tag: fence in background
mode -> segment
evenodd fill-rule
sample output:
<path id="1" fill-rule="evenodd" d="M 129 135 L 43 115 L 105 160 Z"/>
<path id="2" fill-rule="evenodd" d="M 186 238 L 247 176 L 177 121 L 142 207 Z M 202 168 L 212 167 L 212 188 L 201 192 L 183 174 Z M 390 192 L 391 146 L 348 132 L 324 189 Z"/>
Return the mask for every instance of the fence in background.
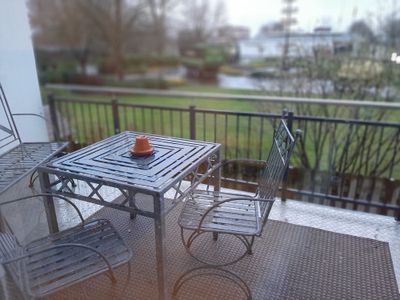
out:
<path id="1" fill-rule="evenodd" d="M 400 123 L 322 117 L 304 116 L 289 114 L 288 122 L 293 129 L 301 128 L 303 135 L 296 148 L 288 178 L 288 184 L 284 187 L 283 196 L 304 201 L 372 212 L 400 217 Z M 273 129 L 281 114 L 265 113 L 239 112 L 197 108 L 193 106 L 185 108 L 132 104 L 120 102 L 115 97 L 107 101 L 99 101 L 50 96 L 48 100 L 55 139 L 63 139 L 67 138 L 81 146 L 87 145 L 122 131 L 129 130 L 217 142 L 222 144 L 222 158 L 227 159 L 238 158 L 265 159 L 271 145 Z M 239 166 L 234 170 L 227 170 L 229 174 L 242 173 L 243 184 L 235 187 L 245 189 L 252 189 L 244 183 L 252 180 L 257 170 L 255 166 Z M 163 97 L 158 91 L 154 96 Z M 163 95 L 171 98 L 171 92 Z"/>

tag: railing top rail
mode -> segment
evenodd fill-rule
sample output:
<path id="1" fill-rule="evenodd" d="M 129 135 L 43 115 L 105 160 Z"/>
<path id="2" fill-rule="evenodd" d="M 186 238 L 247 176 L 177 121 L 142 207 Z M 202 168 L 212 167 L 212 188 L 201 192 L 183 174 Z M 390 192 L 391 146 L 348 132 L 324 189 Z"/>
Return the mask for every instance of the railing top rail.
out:
<path id="1" fill-rule="evenodd" d="M 394 127 L 400 129 L 400 123 L 366 120 L 348 119 L 327 117 L 313 116 L 295 115 L 292 120 L 305 121 L 339 124 L 349 124 L 373 126 Z M 282 114 L 271 113 L 249 112 L 241 112 L 225 110 L 209 109 L 195 108 L 195 113 L 230 115 L 248 117 L 257 117 L 280 118 Z M 118 103 L 119 106 L 126 107 L 162 110 L 171 111 L 189 112 L 191 108 L 184 108 L 168 106 L 158 106 L 138 104 L 125 103 Z M 112 105 L 111 100 L 104 100 L 100 101 L 85 99 L 76 99 L 78 98 L 71 99 L 64 97 L 53 97 L 57 101 L 62 101 L 66 102 L 87 104 L 104 105 Z"/>
<path id="2" fill-rule="evenodd" d="M 134 88 L 110 87 L 91 86 L 87 85 L 59 84 L 47 84 L 45 88 L 53 90 L 65 90 L 79 92 L 101 93 L 116 94 L 149 95 L 149 96 L 170 97 L 201 99 L 235 100 L 258 101 L 281 103 L 294 103 L 324 105 L 338 105 L 352 107 L 366 107 L 373 108 L 396 109 L 400 109 L 400 103 L 396 102 L 361 101 L 359 100 L 327 99 L 308 98 L 300 97 L 285 97 L 275 96 L 253 95 L 222 94 L 220 93 L 204 93 L 170 90 L 162 90 Z"/>
<path id="3" fill-rule="evenodd" d="M 59 101 L 57 102 L 63 101 L 73 103 L 84 103 L 100 105 L 107 105 L 111 104 L 111 103 L 110 99 L 99 100 L 93 99 L 75 98 L 71 98 L 64 96 L 54 96 L 54 100 Z"/>
<path id="4" fill-rule="evenodd" d="M 303 116 L 301 116 L 295 115 L 293 118 L 294 120 L 305 121 L 309 121 L 325 123 L 344 124 L 353 124 L 371 126 L 396 127 L 394 128 L 400 128 L 400 123 L 390 122 L 377 121 L 369 120 L 347 119 L 338 118 L 326 117 Z"/>
<path id="5" fill-rule="evenodd" d="M 111 99 L 107 100 L 108 99 L 100 100 L 92 99 L 74 98 L 70 98 L 63 96 L 55 96 L 54 99 L 59 102 L 82 103 L 94 105 L 110 105 L 112 104 Z M 176 107 L 157 105 L 151 105 L 131 103 L 122 102 L 118 102 L 118 106 L 125 107 L 143 108 L 150 109 L 171 110 L 178 111 L 187 112 L 191 109 L 187 108 Z"/>

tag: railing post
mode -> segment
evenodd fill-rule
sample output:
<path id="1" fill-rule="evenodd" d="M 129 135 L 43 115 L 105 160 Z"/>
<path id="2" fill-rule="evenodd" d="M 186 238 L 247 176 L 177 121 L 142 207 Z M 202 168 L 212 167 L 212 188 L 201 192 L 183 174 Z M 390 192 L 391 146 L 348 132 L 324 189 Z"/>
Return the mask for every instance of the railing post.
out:
<path id="1" fill-rule="evenodd" d="M 291 110 L 290 112 L 289 110 L 287 120 L 287 124 L 288 128 L 292 135 L 293 135 L 293 120 L 294 114 Z"/>
<path id="2" fill-rule="evenodd" d="M 189 106 L 189 121 L 190 135 L 190 139 L 196 139 L 196 106 Z"/>
<path id="3" fill-rule="evenodd" d="M 283 178 L 282 183 L 281 201 L 286 201 L 287 199 L 286 192 L 287 194 L 287 182 L 289 169 L 289 165 L 288 165 Z M 287 117 L 287 126 L 289 130 L 289 131 L 293 136 L 292 128 L 293 130 L 293 117 L 294 115 L 292 111 L 289 111 Z"/>
<path id="4" fill-rule="evenodd" d="M 387 194 L 389 199 L 393 197 L 395 195 L 397 187 L 396 183 L 394 178 L 390 177 L 392 178 L 389 178 L 389 181 L 386 185 L 385 183 L 386 194 Z M 400 222 L 400 205 L 399 203 L 397 207 L 394 211 L 394 219 L 398 222 Z"/>
<path id="5" fill-rule="evenodd" d="M 55 141 L 59 141 L 60 140 L 60 136 L 58 120 L 57 114 L 55 106 L 55 99 L 53 94 L 49 93 L 48 96 L 48 100 L 49 110 L 52 127 L 54 139 Z"/>
<path id="6" fill-rule="evenodd" d="M 115 134 L 119 134 L 120 132 L 120 124 L 118 108 L 118 101 L 114 96 L 111 101 L 112 107 L 112 111 L 114 127 L 114 132 Z"/>

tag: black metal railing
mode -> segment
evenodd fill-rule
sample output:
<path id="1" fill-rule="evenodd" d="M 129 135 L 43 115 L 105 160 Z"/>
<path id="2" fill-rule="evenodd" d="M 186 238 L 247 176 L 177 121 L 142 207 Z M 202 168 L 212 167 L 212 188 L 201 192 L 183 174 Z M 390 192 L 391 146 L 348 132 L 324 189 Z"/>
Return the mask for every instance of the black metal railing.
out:
<path id="1" fill-rule="evenodd" d="M 300 128 L 303 132 L 302 138 L 296 147 L 289 172 L 287 184 L 282 194 L 283 198 L 288 198 L 329 205 L 400 217 L 400 123 L 323 117 L 304 116 L 289 114 L 287 123 L 294 129 Z M 279 113 L 238 112 L 210 109 L 201 109 L 191 106 L 184 108 L 133 104 L 120 102 L 114 97 L 108 101 L 99 101 L 49 96 L 48 100 L 55 139 L 69 139 L 80 146 L 87 145 L 122 131 L 129 130 L 217 142 L 222 144 L 222 158 L 227 159 L 237 158 L 264 159 L 271 145 L 273 128 L 281 116 Z M 238 188 L 249 189 L 244 183 L 252 180 L 257 171 L 255 166 L 241 166 L 240 172 L 245 180 Z"/>

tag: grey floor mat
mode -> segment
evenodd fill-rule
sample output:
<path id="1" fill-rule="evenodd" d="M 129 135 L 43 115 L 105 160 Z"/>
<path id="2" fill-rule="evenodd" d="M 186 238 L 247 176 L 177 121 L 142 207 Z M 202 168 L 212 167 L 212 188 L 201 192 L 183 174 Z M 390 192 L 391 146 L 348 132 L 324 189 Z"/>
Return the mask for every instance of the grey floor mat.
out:
<path id="1" fill-rule="evenodd" d="M 388 244 L 384 242 L 335 233 L 317 229 L 269 220 L 266 226 L 263 237 L 256 239 L 254 253 L 227 269 L 238 275 L 249 287 L 254 299 L 400 299 L 392 263 Z M 139 216 L 134 220 L 130 220 L 129 214 L 109 209 L 103 209 L 97 213 L 95 217 L 110 218 L 132 249 L 133 255 L 130 266 L 130 277 L 128 266 L 122 266 L 117 271 L 118 283 L 113 286 L 107 276 L 101 275 L 52 295 L 49 299 L 157 299 L 157 279 L 155 260 L 153 220 Z M 167 237 L 168 285 L 170 290 L 179 276 L 185 272 L 201 265 L 186 253 L 180 239 L 180 230 L 176 221 L 181 207 L 177 207 L 167 217 Z M 179 294 L 179 299 L 244 299 L 244 293 L 230 281 L 218 276 L 206 276 L 189 281 L 182 288 Z M 219 260 L 218 252 L 224 256 L 238 255 L 245 249 L 236 238 L 221 238 L 216 245 L 210 236 L 205 236 L 196 246 L 197 254 L 211 256 Z"/>

